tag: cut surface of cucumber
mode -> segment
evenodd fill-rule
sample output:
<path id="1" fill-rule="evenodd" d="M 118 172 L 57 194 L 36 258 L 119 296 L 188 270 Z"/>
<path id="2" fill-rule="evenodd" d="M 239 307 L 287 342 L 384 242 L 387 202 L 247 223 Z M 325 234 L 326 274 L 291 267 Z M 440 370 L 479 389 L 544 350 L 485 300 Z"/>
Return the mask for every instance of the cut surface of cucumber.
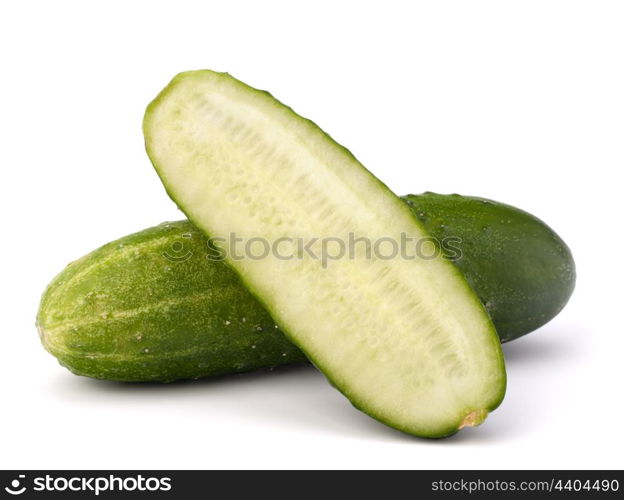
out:
<path id="1" fill-rule="evenodd" d="M 148 107 L 143 124 L 147 152 L 169 195 L 201 230 L 220 240 L 228 262 L 285 332 L 356 407 L 392 427 L 420 436 L 441 437 L 480 423 L 502 400 L 505 389 L 505 370 L 500 344 L 483 306 L 453 264 L 442 259 L 418 256 L 389 258 L 371 257 L 362 244 L 349 256 L 326 262 L 292 248 L 295 258 L 285 259 L 271 252 L 263 258 L 234 258 L 231 254 L 232 235 L 246 243 L 257 237 L 270 243 L 284 241 L 280 255 L 294 238 L 317 242 L 311 247 L 319 253 L 322 240 L 347 242 L 352 236 L 377 241 L 384 238 L 400 242 L 404 233 L 425 239 L 428 235 L 403 202 L 315 124 L 303 118 L 265 92 L 250 87 L 228 75 L 205 70 L 178 74 Z"/>

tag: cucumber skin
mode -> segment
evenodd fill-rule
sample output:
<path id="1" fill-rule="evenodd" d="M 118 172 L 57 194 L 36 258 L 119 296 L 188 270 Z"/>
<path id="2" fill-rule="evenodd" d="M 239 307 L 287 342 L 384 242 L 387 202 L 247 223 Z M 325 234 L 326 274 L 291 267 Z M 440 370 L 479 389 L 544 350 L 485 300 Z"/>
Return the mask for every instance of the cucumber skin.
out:
<path id="1" fill-rule="evenodd" d="M 242 285 L 236 274 L 223 263 L 207 260 L 206 238 L 186 220 L 160 225 L 125 237 L 104 246 L 70 264 L 53 280 L 44 293 L 37 318 L 37 325 L 43 346 L 74 374 L 116 381 L 169 381 L 252 370 L 273 365 L 304 361 L 304 355 L 277 330 L 271 317 Z M 175 242 L 183 242 L 183 250 L 175 252 Z M 189 259 L 178 261 L 185 255 Z"/>
<path id="2" fill-rule="evenodd" d="M 486 308 L 502 342 L 513 340 L 539 328 L 556 316 L 567 303 L 574 289 L 576 277 L 575 264 L 570 250 L 563 240 L 545 223 L 528 213 L 511 206 L 486 199 L 456 195 L 439 195 L 432 192 L 422 195 L 408 195 L 403 198 L 409 205 L 413 213 L 426 227 L 430 234 L 440 241 L 450 237 L 461 238 L 462 257 L 454 261 Z"/>
<path id="3" fill-rule="evenodd" d="M 188 221 L 179 221 L 150 228 L 108 244 L 72 263 L 56 277 L 44 292 L 37 319 L 41 339 L 45 348 L 73 373 L 99 379 L 134 382 L 155 381 L 163 382 L 246 371 L 306 361 L 304 354 L 292 344 L 276 326 L 269 314 L 243 285 L 235 272 L 222 262 L 208 260 L 207 238 Z M 556 315 L 566 303 L 574 287 L 574 261 L 565 243 L 539 219 L 510 206 L 479 198 L 426 193 L 403 198 L 431 235 L 440 241 L 450 236 L 461 239 L 462 257 L 455 262 L 491 314 L 502 341 L 512 340 L 542 325 Z M 175 243 L 182 243 L 183 249 L 175 251 Z M 516 265 L 509 265 L 508 256 L 516 260 Z"/>

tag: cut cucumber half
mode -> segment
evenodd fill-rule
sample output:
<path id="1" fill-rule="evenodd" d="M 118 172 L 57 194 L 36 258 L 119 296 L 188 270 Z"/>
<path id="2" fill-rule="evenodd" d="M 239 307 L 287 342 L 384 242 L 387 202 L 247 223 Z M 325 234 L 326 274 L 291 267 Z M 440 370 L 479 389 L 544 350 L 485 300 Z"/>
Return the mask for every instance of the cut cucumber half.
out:
<path id="1" fill-rule="evenodd" d="M 202 231 L 220 239 L 228 262 L 285 332 L 356 407 L 390 426 L 419 436 L 440 437 L 480 423 L 504 398 L 505 372 L 500 343 L 486 311 L 457 269 L 448 261 L 428 255 L 390 258 L 369 252 L 365 245 L 354 246 L 352 254 L 329 262 L 296 249 L 294 241 L 314 242 L 311 253 L 318 255 L 322 241 L 346 242 L 355 237 L 377 242 L 384 238 L 402 242 L 402 234 L 420 238 L 428 236 L 406 205 L 352 156 L 312 122 L 301 117 L 267 93 L 252 88 L 228 75 L 207 70 L 180 73 L 147 108 L 143 124 L 147 152 L 169 195 Z M 243 241 L 283 242 L 279 254 L 233 256 L 233 236 Z M 293 259 L 282 259 L 291 242 Z"/>

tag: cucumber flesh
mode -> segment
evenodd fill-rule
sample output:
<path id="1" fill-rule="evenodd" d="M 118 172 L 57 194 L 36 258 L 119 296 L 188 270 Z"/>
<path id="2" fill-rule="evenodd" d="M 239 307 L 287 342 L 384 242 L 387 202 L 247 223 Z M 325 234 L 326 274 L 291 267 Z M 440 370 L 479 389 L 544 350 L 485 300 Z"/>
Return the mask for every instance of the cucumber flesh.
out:
<path id="1" fill-rule="evenodd" d="M 256 295 L 284 331 L 355 406 L 388 425 L 420 436 L 439 437 L 481 422 L 502 400 L 505 388 L 505 370 L 500 344 L 486 311 L 456 268 L 442 259 L 368 259 L 360 252 L 352 259 L 343 258 L 321 268 L 321 262 L 306 255 L 287 261 L 270 254 L 264 259 L 227 259 L 251 292 Z M 400 242 L 402 233 L 425 238 L 427 234 L 405 205 L 350 154 L 309 121 L 302 118 L 268 94 L 252 88 L 226 74 L 198 71 L 179 74 L 148 107 L 143 124 L 148 155 L 171 197 L 202 232 L 224 239 L 225 254 L 230 254 L 228 238 L 231 233 L 246 241 L 259 237 L 273 243 L 281 238 L 339 238 L 347 242 L 350 233 L 373 240 L 390 237 Z"/>

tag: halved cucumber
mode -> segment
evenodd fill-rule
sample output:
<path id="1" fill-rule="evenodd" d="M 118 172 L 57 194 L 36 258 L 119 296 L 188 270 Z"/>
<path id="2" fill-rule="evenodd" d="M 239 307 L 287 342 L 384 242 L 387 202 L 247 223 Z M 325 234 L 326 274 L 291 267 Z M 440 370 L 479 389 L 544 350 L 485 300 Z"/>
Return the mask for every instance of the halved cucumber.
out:
<path id="1" fill-rule="evenodd" d="M 439 437 L 481 422 L 502 400 L 505 388 L 505 370 L 500 344 L 485 310 L 456 267 L 441 258 L 370 258 L 361 245 L 352 256 L 326 263 L 304 252 L 288 261 L 271 252 L 264 258 L 232 259 L 231 234 L 247 242 L 258 237 L 270 243 L 298 238 L 308 241 L 328 239 L 347 241 L 353 235 L 375 241 L 388 237 L 399 243 L 403 233 L 424 238 L 428 235 L 411 214 L 407 206 L 345 150 L 310 121 L 302 118 L 267 93 L 252 88 L 230 76 L 210 71 L 180 73 L 148 107 L 143 124 L 147 151 L 170 196 L 199 228 L 214 237 L 222 238 L 228 262 L 287 334 L 357 408 L 391 426 L 420 436 Z"/>

